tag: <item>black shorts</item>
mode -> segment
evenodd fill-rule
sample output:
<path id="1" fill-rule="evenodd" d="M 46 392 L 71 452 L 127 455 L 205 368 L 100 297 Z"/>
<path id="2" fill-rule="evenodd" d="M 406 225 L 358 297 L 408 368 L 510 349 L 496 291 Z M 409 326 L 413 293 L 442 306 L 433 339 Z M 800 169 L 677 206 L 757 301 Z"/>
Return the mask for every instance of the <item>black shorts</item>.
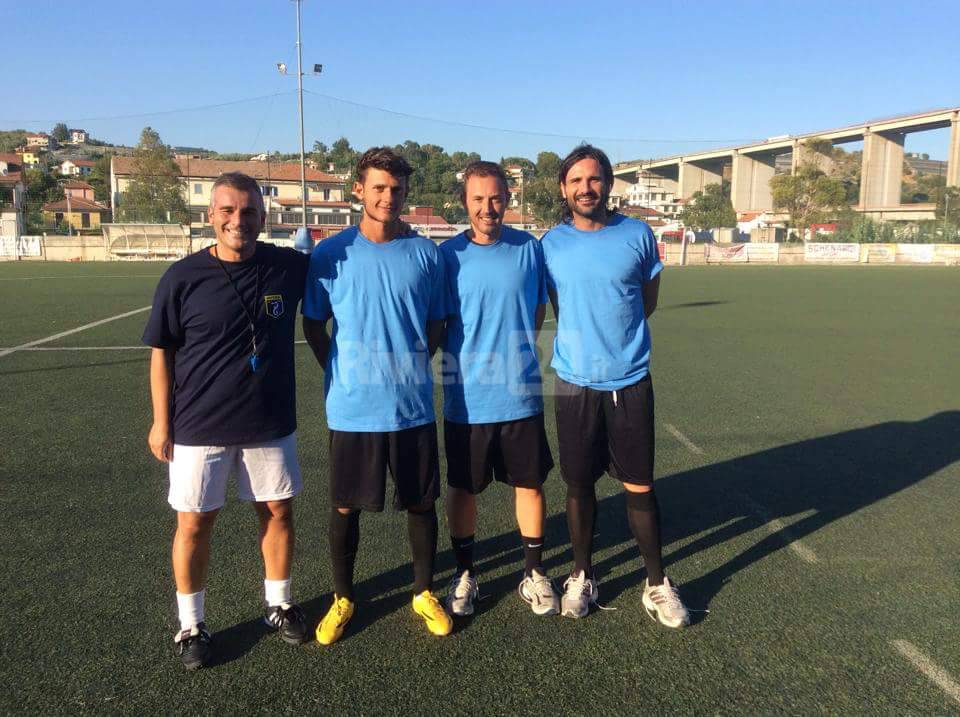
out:
<path id="1" fill-rule="evenodd" d="M 440 493 L 439 464 L 436 423 L 432 422 L 421 426 L 391 432 L 360 432 L 330 431 L 331 485 L 331 502 L 334 507 L 382 511 L 385 505 L 386 473 L 389 468 L 394 484 L 393 506 L 398 509 L 425 507 L 436 501 Z"/>
<path id="2" fill-rule="evenodd" d="M 450 486 L 475 494 L 482 492 L 493 478 L 514 487 L 540 488 L 554 464 L 544 426 L 544 417 L 542 413 L 530 417 L 511 421 L 479 424 L 465 424 L 444 420 L 445 449 L 448 467 L 447 481 Z"/>
<path id="3" fill-rule="evenodd" d="M 620 482 L 648 486 L 653 484 L 655 444 L 654 419 L 654 394 L 650 374 L 640 381 L 617 391 L 601 391 L 568 383 L 557 377 L 555 403 L 561 473 L 564 480 L 570 487 L 591 485 L 608 470 Z"/>

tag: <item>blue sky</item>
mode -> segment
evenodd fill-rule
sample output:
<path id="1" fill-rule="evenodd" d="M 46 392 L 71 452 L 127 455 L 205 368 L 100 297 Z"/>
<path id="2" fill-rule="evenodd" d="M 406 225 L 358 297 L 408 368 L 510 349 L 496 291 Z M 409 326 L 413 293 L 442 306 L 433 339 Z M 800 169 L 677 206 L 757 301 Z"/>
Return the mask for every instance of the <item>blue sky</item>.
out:
<path id="1" fill-rule="evenodd" d="M 604 146 L 615 160 L 660 156 L 782 134 L 808 132 L 911 111 L 960 105 L 960 2 L 755 1 L 661 3 L 530 1 L 359 3 L 307 0 L 303 1 L 303 64 L 324 63 L 323 75 L 304 79 L 307 145 L 346 135 L 357 148 L 412 140 L 479 152 L 488 158 L 550 150 L 562 153 L 585 138 Z M 0 85 L 0 128 L 50 129 L 56 120 L 87 128 L 94 136 L 118 143 L 134 143 L 144 125 L 152 125 L 167 143 L 241 152 L 298 149 L 295 78 L 278 75 L 275 65 L 280 60 L 295 68 L 295 5 L 289 0 L 226 0 L 144 2 L 31 0 L 4 3 L 6 72 Z M 908 137 L 907 149 L 945 157 L 946 131 Z"/>

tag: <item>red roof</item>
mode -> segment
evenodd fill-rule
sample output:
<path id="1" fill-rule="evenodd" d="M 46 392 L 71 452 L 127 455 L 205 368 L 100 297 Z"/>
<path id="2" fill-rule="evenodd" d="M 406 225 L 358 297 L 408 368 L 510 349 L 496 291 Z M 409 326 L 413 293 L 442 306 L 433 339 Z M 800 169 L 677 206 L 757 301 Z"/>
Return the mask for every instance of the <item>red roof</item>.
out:
<path id="1" fill-rule="evenodd" d="M 299 162 L 275 163 L 260 161 L 233 161 L 210 159 L 192 159 L 178 156 L 176 161 L 180 169 L 182 176 L 192 178 L 216 178 L 227 172 L 241 172 L 258 180 L 271 181 L 299 181 L 301 177 Z M 338 177 L 307 167 L 306 172 L 306 181 L 342 185 L 342 180 Z M 114 173 L 121 176 L 133 174 L 134 158 L 115 156 L 112 160 Z"/>
<path id="2" fill-rule="evenodd" d="M 504 223 L 509 224 L 533 223 L 533 216 L 529 213 L 523 213 L 522 218 L 520 210 L 509 209 L 504 212 Z"/>
<path id="3" fill-rule="evenodd" d="M 26 137 L 48 137 L 50 136 L 45 133 L 26 133 Z"/>
<path id="4" fill-rule="evenodd" d="M 307 200 L 307 207 L 334 207 L 347 208 L 351 206 L 349 202 L 337 201 Z M 282 206 L 301 207 L 303 202 L 299 199 L 291 198 L 274 199 L 273 201 Z"/>
<path id="5" fill-rule="evenodd" d="M 762 214 L 764 212 L 754 211 L 745 211 L 738 213 L 738 222 L 748 222 L 752 221 Z"/>
<path id="6" fill-rule="evenodd" d="M 5 175 L 0 175 L 0 184 L 7 185 L 15 185 L 23 180 L 20 172 L 10 172 Z"/>
<path id="7" fill-rule="evenodd" d="M 79 167 L 91 167 L 95 166 L 95 161 L 90 160 L 78 159 L 73 159 L 69 158 L 65 160 L 64 159 L 64 163 L 68 161 Z"/>
<path id="8" fill-rule="evenodd" d="M 621 213 L 629 216 L 652 217 L 658 217 L 662 216 L 662 213 L 651 208 L 645 207 L 639 207 L 628 206 L 620 208 Z"/>
<path id="9" fill-rule="evenodd" d="M 95 188 L 93 186 L 87 183 L 77 180 L 73 180 L 64 182 L 63 187 L 71 189 L 83 189 L 92 190 Z"/>
<path id="10" fill-rule="evenodd" d="M 400 219 L 410 224 L 431 225 L 438 225 L 449 226 L 449 222 L 441 216 L 433 215 L 419 215 L 409 214 L 407 215 L 401 215 Z"/>
<path id="11" fill-rule="evenodd" d="M 20 165 L 22 162 L 22 158 L 19 154 L 11 153 L 0 153 L 0 161 Z"/>
<path id="12" fill-rule="evenodd" d="M 107 207 L 96 202 L 76 197 L 72 197 L 69 203 L 69 207 L 66 199 L 59 200 L 55 202 L 51 202 L 43 205 L 43 211 L 65 211 L 80 212 L 98 212 L 107 211 Z"/>

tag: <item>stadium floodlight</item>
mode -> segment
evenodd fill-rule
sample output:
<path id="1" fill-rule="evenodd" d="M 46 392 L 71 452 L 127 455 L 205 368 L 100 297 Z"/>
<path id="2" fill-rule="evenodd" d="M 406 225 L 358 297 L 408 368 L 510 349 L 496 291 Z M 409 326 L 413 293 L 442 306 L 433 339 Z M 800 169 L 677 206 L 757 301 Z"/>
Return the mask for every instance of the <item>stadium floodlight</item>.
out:
<path id="1" fill-rule="evenodd" d="M 313 70 L 314 74 L 321 74 L 323 69 L 323 65 L 321 64 L 314 64 L 314 66 Z"/>
<path id="2" fill-rule="evenodd" d="M 278 71 L 282 74 L 286 74 L 286 72 L 287 68 L 285 63 L 284 62 L 280 62 L 276 64 Z"/>

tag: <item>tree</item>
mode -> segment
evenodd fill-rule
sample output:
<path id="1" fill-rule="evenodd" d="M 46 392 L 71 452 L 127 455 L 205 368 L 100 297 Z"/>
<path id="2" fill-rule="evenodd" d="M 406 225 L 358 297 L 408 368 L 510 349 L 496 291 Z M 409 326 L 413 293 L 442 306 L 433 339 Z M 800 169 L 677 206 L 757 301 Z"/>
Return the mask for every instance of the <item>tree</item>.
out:
<path id="1" fill-rule="evenodd" d="M 23 147 L 26 143 L 26 130 L 13 130 L 11 131 L 0 131 L 0 152 L 5 153 L 13 152 L 16 148 Z"/>
<path id="2" fill-rule="evenodd" d="M 67 125 L 61 122 L 55 125 L 51 133 L 51 137 L 58 142 L 63 143 L 68 141 L 71 137 Z"/>
<path id="3" fill-rule="evenodd" d="M 94 187 L 94 197 L 96 201 L 107 202 L 110 200 L 110 185 L 111 163 L 112 153 L 107 153 L 96 158 L 94 166 L 90 173 L 84 180 Z"/>
<path id="4" fill-rule="evenodd" d="M 784 210 L 789 214 L 789 226 L 797 231 L 799 240 L 803 240 L 805 230 L 810 224 L 827 219 L 841 211 L 847 202 L 848 193 L 846 187 L 842 181 L 825 173 L 817 162 L 803 161 L 792 175 L 776 175 L 769 181 L 775 209 Z"/>
<path id="5" fill-rule="evenodd" d="M 163 144 L 158 133 L 150 127 L 145 127 L 141 134 L 140 141 L 133 154 L 133 166 L 130 183 L 121 200 L 120 215 L 124 221 L 161 223 L 172 222 L 186 223 L 189 218 L 180 178 L 180 170 L 172 155 L 170 148 Z"/>
<path id="6" fill-rule="evenodd" d="M 707 184 L 703 191 L 695 192 L 681 212 L 680 219 L 683 224 L 698 230 L 709 230 L 715 228 L 728 228 L 735 227 L 737 223 L 737 218 L 725 183 Z"/>

